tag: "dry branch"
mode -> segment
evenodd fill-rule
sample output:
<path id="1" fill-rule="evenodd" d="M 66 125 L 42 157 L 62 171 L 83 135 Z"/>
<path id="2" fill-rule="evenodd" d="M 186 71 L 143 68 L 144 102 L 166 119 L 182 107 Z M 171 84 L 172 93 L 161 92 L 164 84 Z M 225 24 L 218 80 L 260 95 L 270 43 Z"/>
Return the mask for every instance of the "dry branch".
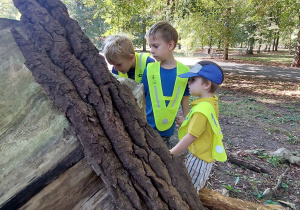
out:
<path id="1" fill-rule="evenodd" d="M 243 210 L 247 209 L 264 210 L 281 210 L 285 209 L 281 206 L 277 205 L 266 205 L 266 206 L 259 204 L 246 201 L 221 195 L 215 191 L 204 188 L 200 190 L 199 195 L 203 205 L 208 208 L 212 210 Z"/>
<path id="2" fill-rule="evenodd" d="M 242 166 L 250 170 L 254 171 L 258 173 L 264 173 L 269 174 L 269 171 L 261 167 L 254 164 L 249 161 L 243 160 L 238 157 L 238 155 L 234 154 L 229 154 L 228 157 L 228 161 L 232 163 L 237 165 Z"/>

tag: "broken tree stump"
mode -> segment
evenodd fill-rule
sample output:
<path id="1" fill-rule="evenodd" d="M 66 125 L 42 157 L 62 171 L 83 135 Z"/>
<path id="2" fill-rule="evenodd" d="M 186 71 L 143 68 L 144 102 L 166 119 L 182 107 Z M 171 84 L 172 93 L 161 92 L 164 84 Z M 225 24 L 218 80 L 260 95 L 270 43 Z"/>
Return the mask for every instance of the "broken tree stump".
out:
<path id="1" fill-rule="evenodd" d="M 35 79 L 42 87 L 45 93 L 54 104 L 67 118 L 74 129 L 83 147 L 85 156 L 93 169 L 103 180 L 119 209 L 204 209 L 193 186 L 182 162 L 178 159 L 171 156 L 167 148 L 156 131 L 151 128 L 143 117 L 129 89 L 125 86 L 120 84 L 109 72 L 104 58 L 100 56 L 98 51 L 82 31 L 78 23 L 69 17 L 66 7 L 58 0 L 14 0 L 14 4 L 22 14 L 21 20 L 22 28 L 27 36 L 23 36 L 17 29 L 11 31 L 26 60 L 26 65 L 31 71 Z"/>
<path id="2" fill-rule="evenodd" d="M 0 95 L 1 99 L 0 112 L 0 152 L 1 156 L 0 161 L 0 209 L 16 209 L 42 189 L 45 186 L 50 183 L 58 177 L 84 157 L 82 148 L 77 139 L 68 122 L 62 114 L 55 108 L 51 102 L 43 92 L 41 86 L 34 81 L 31 73 L 24 64 L 25 60 L 13 38 L 10 29 L 13 27 L 20 28 L 20 21 L 4 19 L 0 17 Z M 99 178 L 102 184 L 104 182 Z"/>

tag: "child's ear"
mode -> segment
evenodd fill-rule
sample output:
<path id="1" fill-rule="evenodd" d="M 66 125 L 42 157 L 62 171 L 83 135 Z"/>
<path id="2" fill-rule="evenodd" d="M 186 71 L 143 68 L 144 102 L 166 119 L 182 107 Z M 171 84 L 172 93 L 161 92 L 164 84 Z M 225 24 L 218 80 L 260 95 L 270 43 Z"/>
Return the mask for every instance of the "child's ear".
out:
<path id="1" fill-rule="evenodd" d="M 169 49 L 171 50 L 175 49 L 176 45 L 175 47 L 175 42 L 173 40 L 169 42 Z"/>
<path id="2" fill-rule="evenodd" d="M 206 89 L 210 89 L 212 85 L 212 82 L 211 81 L 207 81 L 207 84 L 206 82 L 204 88 Z"/>
<path id="3" fill-rule="evenodd" d="M 135 61 L 135 55 L 134 54 L 130 54 L 130 61 L 133 61 L 131 62 Z"/>

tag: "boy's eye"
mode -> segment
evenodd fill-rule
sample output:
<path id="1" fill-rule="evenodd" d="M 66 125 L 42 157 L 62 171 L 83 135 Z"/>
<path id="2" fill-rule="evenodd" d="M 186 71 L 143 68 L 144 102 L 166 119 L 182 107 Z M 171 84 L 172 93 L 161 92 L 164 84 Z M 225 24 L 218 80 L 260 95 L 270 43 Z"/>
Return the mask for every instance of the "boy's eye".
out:
<path id="1" fill-rule="evenodd" d="M 151 48 L 151 47 L 156 48 L 159 46 L 157 45 L 148 46 Z"/>

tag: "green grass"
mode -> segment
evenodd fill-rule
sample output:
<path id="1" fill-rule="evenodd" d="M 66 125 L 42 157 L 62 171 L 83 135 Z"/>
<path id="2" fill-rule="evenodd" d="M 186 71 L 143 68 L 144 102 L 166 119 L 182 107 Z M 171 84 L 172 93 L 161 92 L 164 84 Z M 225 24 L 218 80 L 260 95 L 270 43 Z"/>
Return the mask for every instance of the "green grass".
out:
<path id="1" fill-rule="evenodd" d="M 241 60 L 249 61 L 266 62 L 268 63 L 269 62 L 286 63 L 286 64 L 291 63 L 292 63 L 293 59 L 293 57 L 276 57 L 278 58 L 274 57 L 237 57 Z"/>
<path id="2" fill-rule="evenodd" d="M 280 49 L 277 51 L 266 52 L 262 51 L 258 54 L 256 50 L 255 50 L 254 54 L 250 55 L 245 54 L 246 50 L 245 48 L 241 49 L 242 48 L 231 48 L 233 49 L 229 49 L 229 59 L 242 60 L 240 61 L 251 62 L 258 62 L 262 64 L 268 64 L 272 63 L 272 64 L 276 63 L 279 64 L 288 65 L 288 66 L 293 62 L 294 54 L 289 54 L 288 50 L 284 49 Z M 188 57 L 209 57 L 205 49 L 201 51 L 192 53 L 193 54 Z M 186 57 L 187 55 L 181 50 L 177 50 L 173 53 L 175 57 Z"/>
<path id="3" fill-rule="evenodd" d="M 297 137 L 296 133 L 295 128 L 300 120 L 299 108 L 297 103 L 293 103 L 289 104 L 278 103 L 270 108 L 270 103 L 264 103 L 261 98 L 252 96 L 250 97 L 235 97 L 235 95 L 232 91 L 225 92 L 219 92 L 219 107 L 220 115 L 224 118 L 235 118 L 239 119 L 239 122 L 246 122 L 250 124 L 255 123 L 263 127 L 271 134 L 273 134 L 277 132 L 282 134 L 286 137 L 284 139 L 287 143 L 296 145 L 300 141 Z M 230 138 L 226 142 L 230 144 Z"/>
<path id="4" fill-rule="evenodd" d="M 294 123 L 300 121 L 300 116 L 297 112 L 298 106 L 291 104 L 290 105 L 278 104 L 281 110 L 283 109 L 288 110 L 283 113 L 281 113 L 276 110 L 270 109 L 266 103 L 260 102 L 259 98 L 247 97 L 249 98 L 235 98 L 235 100 L 229 101 L 223 101 L 221 96 L 225 96 L 228 94 L 233 94 L 224 92 L 219 94 L 220 99 L 219 104 L 220 113 L 227 116 L 234 117 L 244 118 L 245 120 L 250 118 L 265 121 L 268 123 L 273 124 L 277 122 L 282 124 L 283 123 Z"/>
<path id="5" fill-rule="evenodd" d="M 236 56 L 233 58 L 241 60 L 254 62 L 269 63 L 288 64 L 292 63 L 294 56 L 295 55 L 290 55 L 288 52 L 284 51 L 280 50 L 282 51 L 272 52 L 263 52 L 258 54 L 248 55 Z"/>

